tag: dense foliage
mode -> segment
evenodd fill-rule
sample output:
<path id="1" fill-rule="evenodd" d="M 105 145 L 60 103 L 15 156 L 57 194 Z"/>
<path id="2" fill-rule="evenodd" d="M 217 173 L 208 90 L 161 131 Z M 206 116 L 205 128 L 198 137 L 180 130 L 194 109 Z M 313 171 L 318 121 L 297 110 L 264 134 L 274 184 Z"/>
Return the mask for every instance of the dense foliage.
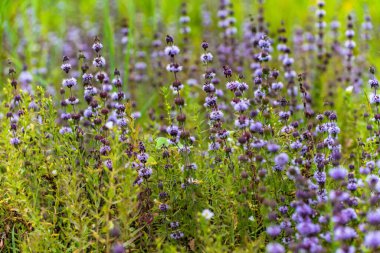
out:
<path id="1" fill-rule="evenodd" d="M 192 6 L 199 3 L 182 3 L 175 11 L 176 21 L 174 27 L 156 12 L 153 27 L 143 28 L 136 13 L 131 17 L 120 12 L 114 0 L 102 5 L 106 18 L 66 27 L 64 39 L 51 31 L 46 39 L 42 30 L 50 25 L 34 17 L 33 8 L 37 2 L 2 24 L 2 57 L 7 56 L 2 65 L 0 124 L 0 251 L 5 252 L 264 252 L 274 253 L 297 252 L 373 252 L 380 249 L 380 138 L 379 85 L 373 54 L 378 48 L 376 31 L 380 27 L 373 25 L 369 10 L 347 13 L 345 21 L 329 17 L 325 3 L 319 0 L 310 10 L 298 9 L 307 21 L 290 25 L 265 13 L 273 13 L 274 4 L 257 1 L 243 18 L 235 10 L 234 1 L 220 0 L 212 6 L 206 4 L 197 9 Z M 8 24 L 9 20 L 26 26 L 29 19 L 32 30 L 16 29 Z M 127 1 L 127 9 L 134 5 L 133 1 Z"/>

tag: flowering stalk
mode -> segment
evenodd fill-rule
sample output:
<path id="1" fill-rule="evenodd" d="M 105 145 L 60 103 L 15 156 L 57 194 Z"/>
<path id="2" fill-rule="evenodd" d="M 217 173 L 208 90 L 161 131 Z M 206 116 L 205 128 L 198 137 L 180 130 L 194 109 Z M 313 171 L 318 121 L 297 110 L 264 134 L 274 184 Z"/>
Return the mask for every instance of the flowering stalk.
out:
<path id="1" fill-rule="evenodd" d="M 9 69 L 8 71 L 8 75 L 11 80 L 12 92 L 13 97 L 11 102 L 9 106 L 10 110 L 7 113 L 7 118 L 9 118 L 10 122 L 10 130 L 12 134 L 12 136 L 10 140 L 11 145 L 15 147 L 17 147 L 21 142 L 19 138 L 17 136 L 17 128 L 18 130 L 17 124 L 19 120 L 19 119 L 24 113 L 24 112 L 21 107 L 20 109 L 20 104 L 22 100 L 21 96 L 18 91 L 17 86 L 17 82 L 15 78 L 15 76 L 16 72 L 12 62 L 8 60 Z"/>

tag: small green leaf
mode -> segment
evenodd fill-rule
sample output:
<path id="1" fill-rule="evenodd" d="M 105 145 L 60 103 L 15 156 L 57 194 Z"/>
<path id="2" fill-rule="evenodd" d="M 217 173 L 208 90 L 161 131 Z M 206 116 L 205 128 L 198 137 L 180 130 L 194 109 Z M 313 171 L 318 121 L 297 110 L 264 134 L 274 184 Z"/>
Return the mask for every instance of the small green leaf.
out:
<path id="1" fill-rule="evenodd" d="M 159 137 L 155 140 L 156 142 L 156 147 L 157 149 L 161 149 L 164 146 L 168 146 L 169 144 L 169 140 L 167 138 L 163 137 Z"/>

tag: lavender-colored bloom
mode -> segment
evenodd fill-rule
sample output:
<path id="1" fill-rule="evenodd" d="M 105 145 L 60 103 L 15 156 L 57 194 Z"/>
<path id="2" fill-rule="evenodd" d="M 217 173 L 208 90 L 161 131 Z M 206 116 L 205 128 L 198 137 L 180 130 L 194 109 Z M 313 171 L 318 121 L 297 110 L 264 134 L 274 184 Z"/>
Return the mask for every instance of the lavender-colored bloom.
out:
<path id="1" fill-rule="evenodd" d="M 291 223 L 289 220 L 284 220 L 284 221 L 280 223 L 280 225 L 281 229 L 290 228 L 292 224 Z"/>
<path id="2" fill-rule="evenodd" d="M 178 228 L 180 224 L 178 221 L 173 221 L 175 222 L 171 222 L 170 225 L 171 228 L 174 229 Z"/>
<path id="3" fill-rule="evenodd" d="M 13 138 L 11 138 L 10 143 L 12 145 L 16 146 L 20 144 L 20 142 L 19 138 L 15 137 Z"/>
<path id="4" fill-rule="evenodd" d="M 78 99 L 74 97 L 71 97 L 65 100 L 67 104 L 74 105 L 78 104 L 79 103 L 79 99 Z"/>
<path id="5" fill-rule="evenodd" d="M 212 111 L 209 116 L 210 120 L 215 121 L 222 120 L 223 118 L 223 112 L 218 110 L 219 111 Z"/>
<path id="6" fill-rule="evenodd" d="M 329 217 L 327 216 L 321 216 L 318 218 L 318 222 L 324 224 L 325 224 L 329 221 Z"/>
<path id="7" fill-rule="evenodd" d="M 349 193 L 336 190 L 331 190 L 329 194 L 329 199 L 330 197 L 331 201 L 341 202 L 346 201 L 349 197 L 350 196 Z"/>
<path id="8" fill-rule="evenodd" d="M 266 230 L 267 234 L 272 237 L 277 237 L 281 232 L 281 227 L 276 225 L 272 225 L 274 226 L 269 226 Z"/>
<path id="9" fill-rule="evenodd" d="M 134 185 L 141 185 L 143 182 L 144 181 L 142 177 L 138 177 L 134 182 Z"/>
<path id="10" fill-rule="evenodd" d="M 166 132 L 172 136 L 177 136 L 179 133 L 179 128 L 177 126 L 173 125 L 168 127 L 167 127 L 166 131 L 168 131 Z"/>
<path id="11" fill-rule="evenodd" d="M 290 145 L 290 148 L 296 150 L 300 149 L 302 147 L 302 143 L 298 141 L 294 141 L 296 142 L 292 142 Z"/>
<path id="12" fill-rule="evenodd" d="M 238 90 L 242 91 L 243 92 L 247 90 L 248 90 L 249 86 L 244 82 L 240 82 L 238 86 Z"/>
<path id="13" fill-rule="evenodd" d="M 68 73 L 69 71 L 72 67 L 70 63 L 64 63 L 61 65 L 61 69 L 65 72 Z"/>
<path id="14" fill-rule="evenodd" d="M 366 181 L 370 188 L 373 189 L 375 188 L 379 181 L 379 177 L 373 174 L 371 174 L 367 176 Z"/>
<path id="15" fill-rule="evenodd" d="M 28 109 L 35 110 L 35 111 L 38 110 L 38 106 L 36 102 L 33 100 L 29 103 L 28 108 Z"/>
<path id="16" fill-rule="evenodd" d="M 264 98 L 265 96 L 265 92 L 259 89 L 258 89 L 256 90 L 255 90 L 254 94 L 255 98 L 260 99 Z"/>
<path id="17" fill-rule="evenodd" d="M 252 122 L 250 126 L 250 130 L 255 133 L 263 133 L 263 125 L 262 123 L 257 121 L 258 122 Z"/>
<path id="18" fill-rule="evenodd" d="M 371 94 L 370 99 L 370 103 L 375 104 L 380 104 L 380 96 L 377 94 Z"/>
<path id="19" fill-rule="evenodd" d="M 190 170 L 195 170 L 197 169 L 197 165 L 194 163 L 192 163 L 181 167 L 181 171 Z"/>
<path id="20" fill-rule="evenodd" d="M 66 113 L 64 111 L 61 115 L 61 119 L 64 120 L 69 120 L 71 118 L 71 114 L 70 113 Z"/>
<path id="21" fill-rule="evenodd" d="M 121 127 L 126 127 L 128 124 L 128 122 L 126 118 L 119 118 L 121 119 L 117 119 L 117 125 Z"/>
<path id="22" fill-rule="evenodd" d="M 178 72 L 182 71 L 183 67 L 178 64 L 174 63 L 169 63 L 171 64 L 168 64 L 166 68 L 168 72 L 178 73 Z"/>
<path id="23" fill-rule="evenodd" d="M 356 191 L 358 186 L 356 182 L 351 182 L 347 184 L 347 189 L 351 191 Z"/>
<path id="24" fill-rule="evenodd" d="M 266 247 L 266 252 L 269 253 L 285 253 L 285 249 L 284 246 L 278 243 L 269 243 Z"/>
<path id="25" fill-rule="evenodd" d="M 374 170 L 376 165 L 374 161 L 369 161 L 366 163 L 366 167 L 372 171 Z"/>
<path id="26" fill-rule="evenodd" d="M 300 203 L 302 204 L 297 205 L 296 210 L 295 208 L 296 214 L 297 214 L 301 216 L 301 217 L 305 217 L 310 216 L 312 215 L 314 211 L 313 210 L 310 206 L 304 203 Z"/>
<path id="27" fill-rule="evenodd" d="M 246 111 L 249 107 L 249 101 L 247 100 L 240 100 L 240 101 L 234 104 L 234 110 L 238 112 L 242 112 Z"/>
<path id="28" fill-rule="evenodd" d="M 92 86 L 86 86 L 84 91 L 84 95 L 87 96 L 93 96 L 97 94 L 97 88 Z"/>
<path id="29" fill-rule="evenodd" d="M 249 123 L 249 122 L 248 118 L 245 118 L 241 119 L 236 119 L 235 122 L 235 126 L 239 128 L 240 129 L 248 127 Z"/>
<path id="30" fill-rule="evenodd" d="M 369 212 L 368 211 L 367 218 L 367 222 L 372 225 L 379 225 L 380 223 L 380 209 L 376 209 L 376 210 Z"/>
<path id="31" fill-rule="evenodd" d="M 146 163 L 149 157 L 150 156 L 146 153 L 142 153 L 137 155 L 137 159 L 142 163 Z"/>
<path id="32" fill-rule="evenodd" d="M 320 226 L 318 224 L 314 224 L 310 222 L 306 221 L 307 222 L 302 222 L 297 225 L 296 227 L 298 231 L 300 234 L 308 236 L 313 235 L 319 233 L 320 229 Z"/>
<path id="33" fill-rule="evenodd" d="M 337 224 L 345 225 L 346 224 L 352 220 L 356 220 L 357 219 L 357 215 L 353 208 L 347 208 L 345 209 L 344 209 L 340 212 L 339 212 L 332 217 L 332 221 Z M 343 194 L 347 196 L 349 194 Z"/>
<path id="34" fill-rule="evenodd" d="M 213 151 L 218 150 L 222 147 L 221 146 L 219 142 L 213 142 L 209 144 L 209 146 L 208 150 Z"/>
<path id="35" fill-rule="evenodd" d="M 105 145 L 101 147 L 100 150 L 99 150 L 102 155 L 104 155 L 108 154 L 111 150 L 111 148 L 109 146 Z"/>
<path id="36" fill-rule="evenodd" d="M 112 89 L 112 85 L 110 84 L 103 84 L 102 87 L 102 91 L 106 92 L 110 92 Z"/>
<path id="37" fill-rule="evenodd" d="M 94 51 L 99 52 L 103 47 L 102 43 L 98 42 L 100 41 L 95 41 L 95 42 L 92 46 L 92 48 Z"/>
<path id="38" fill-rule="evenodd" d="M 113 253 L 125 253 L 125 249 L 123 245 L 124 244 L 118 243 L 113 245 L 111 250 L 112 252 Z"/>
<path id="39" fill-rule="evenodd" d="M 355 247 L 354 246 L 350 246 L 348 247 L 338 248 L 335 253 L 355 253 L 357 252 Z"/>
<path id="40" fill-rule="evenodd" d="M 110 170 L 112 170 L 113 166 L 113 164 L 111 160 L 109 159 L 107 159 L 104 163 L 106 167 Z"/>
<path id="41" fill-rule="evenodd" d="M 216 96 L 212 96 L 212 97 L 207 96 L 205 99 L 205 103 L 204 106 L 207 107 L 211 107 L 215 106 L 217 102 L 217 98 Z"/>
<path id="42" fill-rule="evenodd" d="M 376 249 L 380 247 L 380 231 L 369 231 L 365 236 L 364 241 L 364 245 L 368 248 L 372 249 Z"/>
<path id="43" fill-rule="evenodd" d="M 159 205 L 159 208 L 162 212 L 166 212 L 169 208 L 169 206 L 167 204 L 163 203 Z"/>
<path id="44" fill-rule="evenodd" d="M 280 205 L 279 210 L 282 214 L 286 214 L 288 211 L 288 207 L 286 206 L 281 206 Z"/>
<path id="45" fill-rule="evenodd" d="M 322 171 L 316 171 L 314 175 L 315 180 L 316 178 L 317 183 L 324 184 L 326 181 L 326 173 Z"/>
<path id="46" fill-rule="evenodd" d="M 241 84 L 237 81 L 230 81 L 232 82 L 228 82 L 226 85 L 226 88 L 229 90 L 233 91 L 237 89 L 240 85 Z"/>
<path id="47" fill-rule="evenodd" d="M 342 167 L 337 167 L 330 169 L 329 174 L 334 180 L 340 180 L 344 179 L 347 175 L 348 173 L 346 169 Z"/>
<path id="48" fill-rule="evenodd" d="M 367 167 L 360 167 L 359 170 L 360 174 L 365 175 L 366 175 L 370 174 L 371 170 Z"/>
<path id="49" fill-rule="evenodd" d="M 29 84 L 33 81 L 33 77 L 31 73 L 27 71 L 22 71 L 20 74 L 18 79 L 21 84 L 25 85 Z"/>
<path id="50" fill-rule="evenodd" d="M 203 63 L 207 63 L 212 62 L 213 59 L 213 55 L 212 54 L 208 52 L 209 53 L 202 54 L 200 58 L 200 59 Z"/>
<path id="51" fill-rule="evenodd" d="M 72 129 L 69 127 L 62 127 L 59 131 L 60 134 L 72 133 Z"/>
<path id="52" fill-rule="evenodd" d="M 215 91 L 215 95 L 218 97 L 223 97 L 224 95 L 224 94 L 223 90 L 219 89 L 216 89 Z"/>
<path id="53" fill-rule="evenodd" d="M 344 227 L 340 226 L 334 230 L 334 239 L 339 240 L 349 240 L 355 238 L 357 235 L 356 231 L 353 228 L 349 227 Z"/>
<path id="54" fill-rule="evenodd" d="M 289 157 L 286 153 L 282 153 L 278 155 L 274 158 L 275 164 L 281 167 L 285 166 L 289 161 Z M 269 148 L 268 149 L 269 151 Z"/>
<path id="55" fill-rule="evenodd" d="M 375 79 L 370 79 L 369 82 L 368 82 L 371 88 L 375 88 L 375 89 L 379 88 L 379 84 L 378 80 L 374 78 Z"/>
<path id="56" fill-rule="evenodd" d="M 179 231 L 177 231 L 171 234 L 170 235 L 171 238 L 175 240 L 178 240 L 184 237 L 184 236 L 183 232 Z"/>
<path id="57" fill-rule="evenodd" d="M 105 67 L 106 63 L 105 59 L 103 59 L 105 58 L 101 56 L 99 57 L 94 58 L 93 63 L 94 66 L 98 68 L 100 68 Z"/>
<path id="58" fill-rule="evenodd" d="M 83 83 L 86 84 L 90 84 L 93 78 L 93 75 L 89 73 L 84 73 L 82 76 Z"/>
<path id="59" fill-rule="evenodd" d="M 133 112 L 132 112 L 131 116 L 133 119 L 137 119 L 141 117 L 141 115 L 142 117 L 141 112 L 137 111 Z"/>
<path id="60" fill-rule="evenodd" d="M 62 85 L 69 88 L 73 88 L 72 87 L 77 85 L 77 81 L 76 79 L 72 77 L 72 78 L 65 79 L 62 81 Z"/>
<path id="61" fill-rule="evenodd" d="M 331 242 L 331 234 L 328 232 L 320 234 L 320 237 L 326 241 L 329 242 Z"/>
<path id="62" fill-rule="evenodd" d="M 141 168 L 138 172 L 139 176 L 144 178 L 148 178 L 153 174 L 153 170 L 149 167 L 145 167 Z"/>
<path id="63" fill-rule="evenodd" d="M 279 82 L 275 83 L 272 83 L 271 88 L 274 90 L 279 90 L 283 88 L 283 83 Z"/>
<path id="64" fill-rule="evenodd" d="M 254 148 L 258 149 L 263 147 L 267 144 L 266 143 L 264 140 L 258 139 L 259 140 L 255 140 L 249 145 L 253 148 Z"/>
<path id="65" fill-rule="evenodd" d="M 268 151 L 272 153 L 273 153 L 277 152 L 280 148 L 280 146 L 276 144 L 272 143 L 268 143 L 267 146 Z"/>
<path id="66" fill-rule="evenodd" d="M 180 50 L 177 46 L 173 45 L 171 46 L 167 46 L 164 51 L 166 55 L 167 55 L 171 57 L 175 57 L 174 56 L 179 54 Z"/>

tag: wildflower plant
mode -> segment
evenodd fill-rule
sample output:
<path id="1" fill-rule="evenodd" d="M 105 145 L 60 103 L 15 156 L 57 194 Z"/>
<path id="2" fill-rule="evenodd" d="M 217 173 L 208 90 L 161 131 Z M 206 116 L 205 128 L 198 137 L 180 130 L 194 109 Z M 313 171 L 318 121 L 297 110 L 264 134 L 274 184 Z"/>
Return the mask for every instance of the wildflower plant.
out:
<path id="1" fill-rule="evenodd" d="M 245 1 L 213 0 L 200 3 L 179 1 L 163 2 L 158 5 L 146 2 L 100 1 L 88 0 L 85 5 L 68 1 L 54 1 L 48 8 L 33 0 L 19 6 L 10 1 L 0 1 L 2 35 L 0 110 L 0 252 L 246 252 L 376 252 L 380 250 L 379 172 L 380 168 L 380 96 L 376 68 L 378 62 L 377 3 L 368 3 L 363 11 L 360 0 L 352 2 L 317 1 L 310 9 L 303 2 L 277 1 Z"/>

